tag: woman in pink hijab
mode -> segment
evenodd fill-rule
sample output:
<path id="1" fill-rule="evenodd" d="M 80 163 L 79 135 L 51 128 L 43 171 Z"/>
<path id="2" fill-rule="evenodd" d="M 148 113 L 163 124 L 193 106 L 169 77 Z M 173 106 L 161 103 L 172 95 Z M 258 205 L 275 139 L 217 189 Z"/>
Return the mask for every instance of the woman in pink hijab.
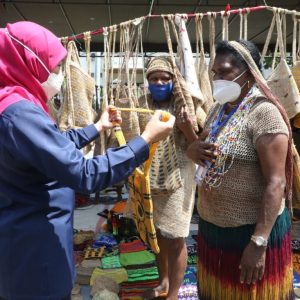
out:
<path id="1" fill-rule="evenodd" d="M 0 30 L 0 213 L 0 299 L 11 300 L 56 300 L 69 299 L 75 276 L 73 256 L 73 226 L 74 190 L 85 193 L 91 193 L 121 181 L 131 174 L 133 170 L 147 159 L 149 154 L 149 144 L 167 136 L 173 127 L 174 117 L 168 122 L 161 122 L 159 112 L 154 115 L 142 135 L 130 141 L 126 146 L 116 149 L 109 149 L 106 154 L 85 160 L 80 150 L 98 136 L 100 131 L 112 127 L 112 121 L 121 121 L 118 113 L 112 113 L 109 109 L 105 111 L 98 122 L 78 130 L 72 130 L 62 133 L 48 114 L 47 100 L 59 92 L 63 79 L 60 66 L 67 53 L 57 37 L 48 30 L 31 22 L 16 22 Z"/>

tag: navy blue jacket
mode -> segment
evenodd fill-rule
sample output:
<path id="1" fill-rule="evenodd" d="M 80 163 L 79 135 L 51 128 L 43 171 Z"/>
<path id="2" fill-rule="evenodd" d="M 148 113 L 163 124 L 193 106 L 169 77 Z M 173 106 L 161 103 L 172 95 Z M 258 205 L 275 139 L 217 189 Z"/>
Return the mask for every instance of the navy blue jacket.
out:
<path id="1" fill-rule="evenodd" d="M 65 296 L 71 291 L 75 276 L 73 256 L 73 224 L 74 190 L 86 193 L 90 193 L 102 189 L 122 180 L 131 174 L 133 170 L 147 159 L 149 154 L 149 148 L 146 142 L 140 137 L 131 141 L 124 147 L 108 150 L 106 155 L 85 159 L 79 149 L 86 145 L 97 137 L 98 133 L 94 125 L 78 130 L 71 130 L 62 134 L 51 119 L 39 108 L 25 99 L 8 107 L 0 116 L 0 297 L 10 300 L 59 300 Z"/>

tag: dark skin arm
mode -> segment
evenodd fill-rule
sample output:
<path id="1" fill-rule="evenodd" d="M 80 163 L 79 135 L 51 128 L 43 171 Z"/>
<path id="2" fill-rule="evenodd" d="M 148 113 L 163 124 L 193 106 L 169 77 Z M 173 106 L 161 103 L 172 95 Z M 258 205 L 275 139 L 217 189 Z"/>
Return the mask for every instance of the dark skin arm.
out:
<path id="1" fill-rule="evenodd" d="M 185 106 L 183 106 L 180 112 L 176 118 L 176 123 L 177 127 L 181 130 L 185 137 L 188 143 L 189 144 L 190 144 L 198 138 L 198 137 L 194 130 L 193 126 L 192 121 L 188 115 L 187 111 Z"/>
<path id="2" fill-rule="evenodd" d="M 267 240 L 278 216 L 285 188 L 286 181 L 285 176 L 285 164 L 287 155 L 288 143 L 288 137 L 283 134 L 277 134 L 275 135 L 264 135 L 259 138 L 256 143 L 256 147 L 262 171 L 266 184 L 266 188 L 264 192 L 260 210 L 254 233 L 253 234 L 257 236 L 262 236 Z M 256 246 L 251 240 L 244 250 L 240 264 L 240 279 L 241 283 L 254 284 L 257 280 L 261 280 L 263 276 L 265 267 L 265 256 L 266 248 Z"/>
<path id="3" fill-rule="evenodd" d="M 207 161 L 213 162 L 214 161 L 218 154 L 217 144 L 209 143 L 205 142 L 205 140 L 209 132 L 207 129 L 200 134 L 199 138 L 190 144 L 188 148 L 186 153 L 189 158 L 197 164 L 200 165 L 205 166 L 204 162 Z"/>

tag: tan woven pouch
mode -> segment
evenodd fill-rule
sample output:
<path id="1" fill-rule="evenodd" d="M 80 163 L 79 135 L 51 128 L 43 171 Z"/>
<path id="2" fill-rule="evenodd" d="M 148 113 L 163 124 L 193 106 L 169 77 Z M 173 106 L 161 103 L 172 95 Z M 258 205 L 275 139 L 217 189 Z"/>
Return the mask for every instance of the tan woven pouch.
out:
<path id="1" fill-rule="evenodd" d="M 74 41 L 70 41 L 67 46 L 68 54 L 65 65 L 66 81 L 64 91 L 64 97 L 61 110 L 61 114 L 59 122 L 59 126 L 61 130 L 66 130 L 72 128 L 81 128 L 93 123 L 95 114 L 92 108 L 92 103 L 95 90 L 95 81 L 90 75 L 81 68 L 77 49 Z"/>
<path id="2" fill-rule="evenodd" d="M 284 19 L 284 15 L 281 14 L 280 11 L 275 11 L 273 19 L 271 24 L 266 42 L 264 48 L 262 56 L 262 61 L 265 56 L 274 26 L 274 22 L 276 21 L 277 31 L 278 40 L 277 41 L 281 58 L 280 62 L 273 71 L 269 78 L 268 77 L 267 83 L 272 91 L 279 99 L 282 105 L 286 111 L 289 118 L 292 118 L 300 112 L 300 100 L 298 88 L 296 84 L 295 80 L 285 58 L 286 56 L 284 44 L 283 40 L 282 23 Z M 276 58 L 276 50 L 274 56 L 274 61 Z"/>

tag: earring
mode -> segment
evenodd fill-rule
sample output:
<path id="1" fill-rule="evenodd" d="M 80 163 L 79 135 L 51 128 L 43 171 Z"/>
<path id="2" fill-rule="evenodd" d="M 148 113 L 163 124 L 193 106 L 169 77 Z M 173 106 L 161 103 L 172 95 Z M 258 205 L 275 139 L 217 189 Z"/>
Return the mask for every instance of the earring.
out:
<path id="1" fill-rule="evenodd" d="M 247 84 L 249 90 L 250 87 L 250 81 L 248 79 Z"/>

